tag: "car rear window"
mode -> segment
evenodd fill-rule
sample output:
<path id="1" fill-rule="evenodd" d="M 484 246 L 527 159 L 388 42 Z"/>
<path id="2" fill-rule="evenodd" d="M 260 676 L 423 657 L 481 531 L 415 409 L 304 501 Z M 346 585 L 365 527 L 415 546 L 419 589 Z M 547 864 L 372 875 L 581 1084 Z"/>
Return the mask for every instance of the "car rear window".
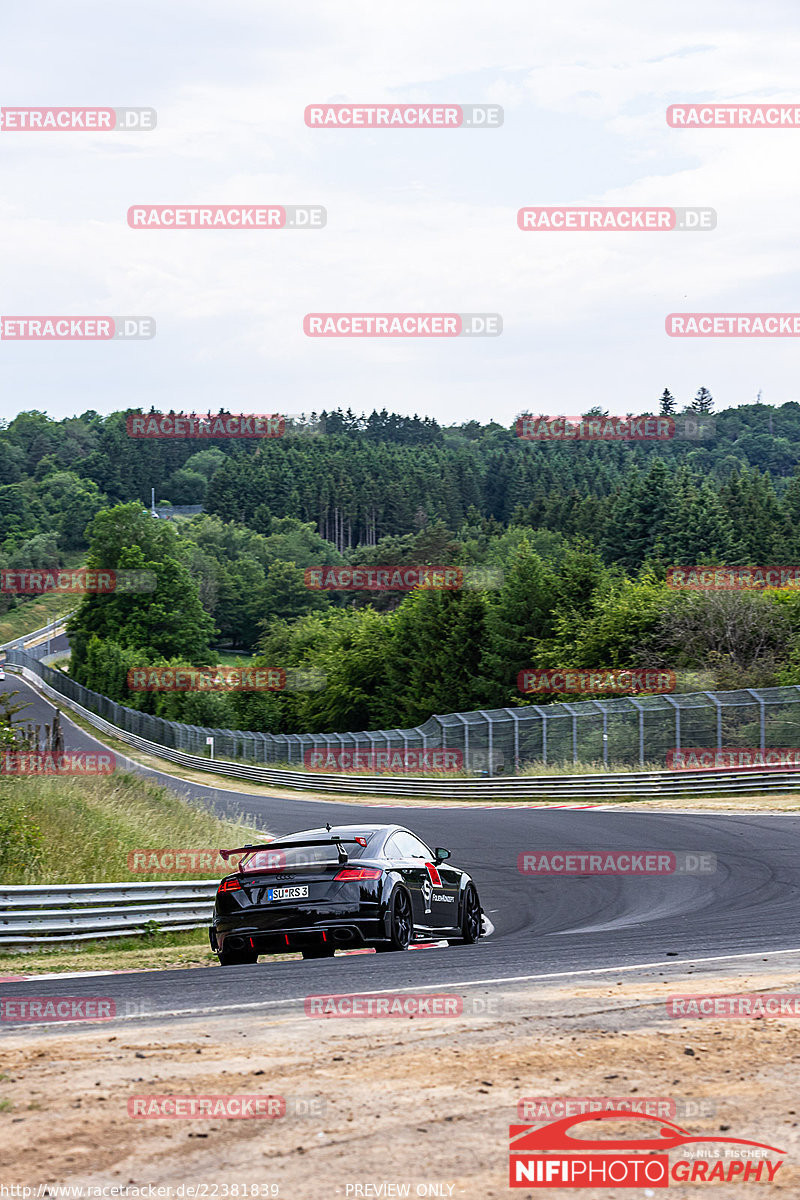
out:
<path id="1" fill-rule="evenodd" d="M 336 845 L 328 843 L 318 845 L 293 847 L 286 845 L 281 847 L 261 849 L 242 859 L 240 871 L 282 870 L 289 868 L 318 865 L 338 862 L 339 857 Z M 367 848 L 355 842 L 348 841 L 343 844 L 349 859 L 359 858 L 365 853 Z M 365 833 L 363 837 L 369 842 L 371 834 Z"/>

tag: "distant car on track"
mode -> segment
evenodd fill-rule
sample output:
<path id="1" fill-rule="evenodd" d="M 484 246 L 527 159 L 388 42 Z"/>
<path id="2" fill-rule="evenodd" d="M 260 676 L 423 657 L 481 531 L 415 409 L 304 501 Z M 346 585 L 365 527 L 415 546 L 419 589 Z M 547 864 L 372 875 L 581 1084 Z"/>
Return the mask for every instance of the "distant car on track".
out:
<path id="1" fill-rule="evenodd" d="M 415 942 L 441 940 L 472 944 L 483 934 L 483 916 L 476 886 L 468 873 L 447 863 L 451 853 L 442 846 L 433 851 L 415 835 L 401 826 L 364 824 L 311 829 L 267 844 L 222 851 L 225 858 L 242 853 L 237 871 L 220 881 L 209 936 L 221 965 L 254 963 L 259 955 L 301 950 L 304 958 L 330 958 L 339 949 L 374 946 L 377 951 L 404 951 Z"/>

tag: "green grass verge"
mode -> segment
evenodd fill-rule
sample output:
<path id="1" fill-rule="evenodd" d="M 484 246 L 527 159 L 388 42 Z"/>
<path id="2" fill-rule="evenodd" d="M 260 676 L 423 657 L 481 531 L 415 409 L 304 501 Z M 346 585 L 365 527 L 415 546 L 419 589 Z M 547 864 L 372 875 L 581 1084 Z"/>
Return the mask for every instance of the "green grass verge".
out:
<path id="1" fill-rule="evenodd" d="M 127 864 L 130 851 L 172 848 L 185 850 L 214 849 L 263 839 L 267 835 L 252 825 L 219 819 L 215 815 L 130 772 L 118 772 L 107 778 L 0 778 L 0 878 L 4 884 L 96 883 L 194 878 L 218 879 L 226 870 L 189 866 L 188 870 L 132 871 Z M 91 941 L 33 952 L 0 952 L 0 974 L 84 970 L 155 969 L 215 964 L 205 928 L 196 931 L 154 932 L 147 936 Z"/>
<path id="2" fill-rule="evenodd" d="M 56 617 L 72 610 L 80 600 L 78 596 L 56 593 L 50 593 L 39 596 L 19 597 L 14 608 L 0 615 L 0 643 L 18 638 L 44 626 Z M 85 556 L 84 552 L 76 551 L 64 554 L 64 567 L 75 568 L 80 566 Z"/>
<path id="3" fill-rule="evenodd" d="M 120 771 L 110 776 L 78 778 L 0 778 L 0 878 L 5 884 L 117 882 L 172 878 L 220 878 L 222 871 L 195 869 L 179 873 L 130 871 L 127 856 L 133 850 L 174 848 L 192 850 L 230 846 L 258 837 L 257 827 L 225 820 L 132 773 Z"/>
<path id="4" fill-rule="evenodd" d="M 86 942 L 24 953 L 0 953 L 0 974 L 34 974 L 81 971 L 148 970 L 216 965 L 218 960 L 210 948 L 207 931 L 203 928 L 193 931 L 181 931 L 157 934 L 151 937 L 135 937 L 114 940 Z"/>

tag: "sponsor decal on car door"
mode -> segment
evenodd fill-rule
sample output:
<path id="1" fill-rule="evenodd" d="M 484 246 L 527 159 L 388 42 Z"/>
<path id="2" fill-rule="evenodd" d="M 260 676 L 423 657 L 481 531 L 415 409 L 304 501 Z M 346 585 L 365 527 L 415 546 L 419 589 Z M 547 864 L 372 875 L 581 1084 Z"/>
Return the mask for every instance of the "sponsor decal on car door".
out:
<path id="1" fill-rule="evenodd" d="M 433 862 L 427 862 L 426 867 L 428 890 L 430 891 L 429 924 L 435 928 L 455 928 L 458 923 L 458 895 L 459 873 L 455 870 Z"/>

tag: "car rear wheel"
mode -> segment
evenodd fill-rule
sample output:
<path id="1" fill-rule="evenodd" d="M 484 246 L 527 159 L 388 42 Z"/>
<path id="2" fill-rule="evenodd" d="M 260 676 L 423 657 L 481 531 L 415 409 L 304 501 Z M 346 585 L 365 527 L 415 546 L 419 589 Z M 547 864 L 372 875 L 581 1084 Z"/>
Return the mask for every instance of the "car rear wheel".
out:
<path id="1" fill-rule="evenodd" d="M 477 892 L 472 884 L 468 884 L 465 892 L 462 911 L 461 930 L 463 943 L 475 944 L 481 936 L 482 928 L 482 912 Z"/>
<path id="2" fill-rule="evenodd" d="M 227 949 L 223 946 L 218 952 L 219 961 L 221 966 L 234 965 L 243 965 L 256 963 L 258 958 L 258 952 L 254 949 L 248 946 L 240 949 Z"/>
<path id="3" fill-rule="evenodd" d="M 316 959 L 333 957 L 335 953 L 335 947 L 332 945 L 322 944 L 322 945 L 307 947 L 302 949 L 302 957 L 305 959 Z"/>
<path id="4" fill-rule="evenodd" d="M 410 898 L 403 889 L 396 891 L 392 907 L 389 941 L 377 944 L 376 951 L 381 952 L 403 951 L 408 949 L 412 937 L 413 927 Z"/>

